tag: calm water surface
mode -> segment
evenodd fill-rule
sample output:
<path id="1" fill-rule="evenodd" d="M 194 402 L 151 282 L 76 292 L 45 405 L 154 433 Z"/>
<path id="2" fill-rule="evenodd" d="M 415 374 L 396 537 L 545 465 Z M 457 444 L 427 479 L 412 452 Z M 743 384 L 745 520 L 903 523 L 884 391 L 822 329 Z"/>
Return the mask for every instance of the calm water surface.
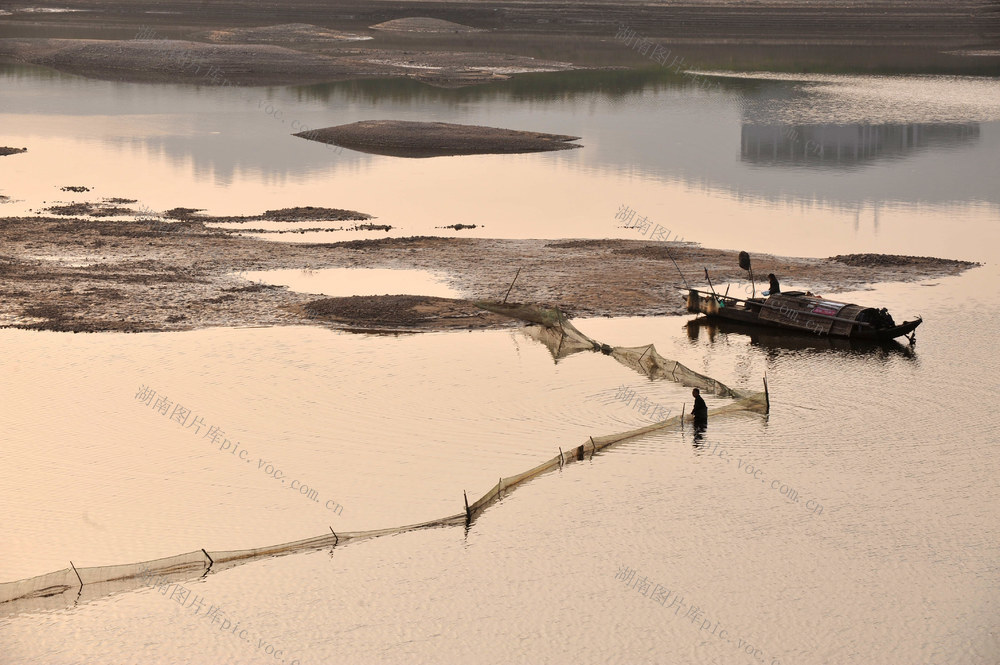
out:
<path id="1" fill-rule="evenodd" d="M 1000 95 L 996 81 L 926 77 L 764 77 L 728 81 L 718 90 L 603 75 L 528 79 L 492 88 L 448 92 L 400 83 L 362 83 L 249 91 L 104 83 L 7 66 L 0 77 L 3 142 L 30 150 L 0 162 L 4 214 L 17 214 L 69 196 L 58 186 L 89 184 L 92 198 L 129 195 L 156 211 L 180 205 L 235 215 L 294 205 L 328 205 L 368 211 L 408 235 L 459 222 L 486 224 L 470 233 L 502 237 L 642 237 L 613 218 L 622 204 L 703 245 L 812 256 L 869 251 L 927 254 L 985 262 L 961 277 L 879 286 L 843 298 L 925 317 L 915 349 L 800 343 L 685 326 L 686 317 L 582 320 L 578 327 L 601 341 L 621 345 L 655 344 L 661 353 L 732 385 L 756 390 L 767 372 L 773 412 L 716 419 L 701 442 L 679 429 L 636 440 L 528 484 L 487 511 L 472 527 L 422 531 L 253 563 L 184 583 L 205 602 L 199 616 L 147 587 L 62 609 L 2 616 L 0 638 L 4 662 L 73 663 L 442 663 L 994 663 L 1000 661 L 997 548 L 1000 367 L 996 351 L 1000 202 Z M 132 335 L 0 331 L 4 527 L 0 582 L 77 565 L 124 563 L 196 550 L 253 547 L 342 530 L 388 527 L 452 514 L 494 484 L 586 439 L 649 422 L 616 397 L 622 385 L 671 410 L 691 401 L 688 391 L 673 383 L 652 382 L 600 354 L 580 353 L 555 363 L 542 345 L 515 331 L 387 336 L 347 335 L 314 326 Z M 554 154 L 405 160 L 334 151 L 293 137 L 280 120 L 256 108 L 258 97 L 304 125 L 324 126 L 373 117 L 446 120 L 578 134 L 586 148 Z M 250 451 L 246 463 L 134 399 L 143 384 L 183 405 Z M 257 460 L 269 461 L 343 508 L 336 514 L 263 475 Z M 212 605 L 250 632 L 243 641 L 202 618 Z M 797 490 L 799 503 L 771 488 L 774 481 Z M 333 231 L 319 236 L 336 241 L 365 234 Z"/>

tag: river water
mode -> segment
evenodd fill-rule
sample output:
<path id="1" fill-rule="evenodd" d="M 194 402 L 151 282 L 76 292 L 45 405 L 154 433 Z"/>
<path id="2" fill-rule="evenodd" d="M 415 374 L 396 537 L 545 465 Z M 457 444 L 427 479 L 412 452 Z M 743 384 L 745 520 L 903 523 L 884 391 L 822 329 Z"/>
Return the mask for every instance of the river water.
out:
<path id="1" fill-rule="evenodd" d="M 500 85 L 453 91 L 400 82 L 359 82 L 306 87 L 240 90 L 99 82 L 11 65 L 0 69 L 2 144 L 30 149 L 0 161 L 0 215 L 21 214 L 59 200 L 128 197 L 155 211 L 183 205 L 230 216 L 295 205 L 346 207 L 371 213 L 401 236 L 427 233 L 519 238 L 644 237 L 615 216 L 623 207 L 704 246 L 813 257 L 873 251 L 967 259 L 986 264 L 957 277 L 881 285 L 837 298 L 888 307 L 898 318 L 923 315 L 916 348 L 867 349 L 686 327 L 687 316 L 576 320 L 595 339 L 623 346 L 653 342 L 662 354 L 736 387 L 758 389 L 767 372 L 773 411 L 717 419 L 700 442 L 680 429 L 647 436 L 532 481 L 486 511 L 471 527 L 419 531 L 256 562 L 183 583 L 204 602 L 198 614 L 148 587 L 53 610 L 0 614 L 0 662 L 52 663 L 508 663 L 1000 663 L 998 527 L 1000 364 L 995 335 L 1000 277 L 1000 86 L 997 81 L 946 77 L 726 76 L 710 88 L 651 74 L 581 73 L 523 77 Z M 586 439 L 648 424 L 649 419 L 617 398 L 625 387 L 674 412 L 692 398 L 679 384 L 649 381 L 602 355 L 585 352 L 554 362 L 548 350 L 516 330 L 369 337 L 307 326 L 130 335 L 0 331 L 4 523 L 0 582 L 64 568 L 134 562 L 191 551 L 255 547 L 323 534 L 409 524 L 461 512 L 463 491 L 476 498 L 490 486 Z M 290 124 L 320 127 L 378 117 L 463 122 L 579 135 L 583 149 L 548 154 L 408 160 L 340 151 L 290 136 Z M 135 397 L 144 386 L 191 410 L 205 430 L 173 422 Z M 308 500 L 257 468 L 269 464 L 318 492 L 321 504 Z M 381 237 L 385 231 L 264 235 L 274 241 Z M 249 452 L 245 461 L 205 439 L 212 426 Z M 247 632 L 243 640 L 205 617 L 212 607 Z M 67 184 L 93 187 L 81 196 L 60 191 Z M 457 222 L 478 227 L 455 232 L 437 228 Z"/>

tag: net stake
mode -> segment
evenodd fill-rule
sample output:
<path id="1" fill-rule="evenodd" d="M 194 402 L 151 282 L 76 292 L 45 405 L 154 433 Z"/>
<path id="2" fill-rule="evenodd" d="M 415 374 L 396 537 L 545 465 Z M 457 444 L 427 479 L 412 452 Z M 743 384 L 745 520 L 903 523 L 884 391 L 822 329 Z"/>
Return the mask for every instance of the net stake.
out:
<path id="1" fill-rule="evenodd" d="M 564 456 L 561 447 L 559 447 L 560 459 L 560 467 L 561 469 L 564 465 Z"/>
<path id="2" fill-rule="evenodd" d="M 332 528 L 332 527 L 333 526 L 329 527 L 331 531 L 335 537 L 335 547 L 339 542 L 339 537 Z"/>
<path id="3" fill-rule="evenodd" d="M 70 561 L 71 566 L 76 574 L 80 583 L 81 590 L 84 585 L 80 576 L 72 561 Z"/>
<path id="4" fill-rule="evenodd" d="M 512 281 L 510 286 L 507 291 L 504 298 L 503 303 L 506 303 L 507 299 L 512 288 L 518 276 L 521 269 L 520 267 L 519 267 L 515 275 L 515 277 Z"/>
<path id="5" fill-rule="evenodd" d="M 210 568 L 213 564 L 214 566 L 214 561 L 204 548 L 200 549 L 209 561 L 210 563 Z"/>
<path id="6" fill-rule="evenodd" d="M 465 508 L 467 517 L 467 520 L 471 521 L 471 513 L 468 502 L 467 498 L 467 494 L 465 490 L 463 490 L 463 495 L 465 504 Z"/>

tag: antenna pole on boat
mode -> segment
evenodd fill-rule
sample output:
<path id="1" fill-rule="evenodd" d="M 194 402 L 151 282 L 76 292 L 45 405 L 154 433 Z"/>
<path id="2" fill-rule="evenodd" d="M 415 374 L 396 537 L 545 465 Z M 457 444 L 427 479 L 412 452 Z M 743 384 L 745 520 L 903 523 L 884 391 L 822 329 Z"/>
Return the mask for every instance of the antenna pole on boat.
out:
<path id="1" fill-rule="evenodd" d="M 714 297 L 715 296 L 717 300 L 719 298 L 718 297 L 714 290 L 714 286 L 712 284 L 711 280 L 706 267 L 706 268 L 704 268 L 706 278 L 708 281 L 711 290 Z"/>

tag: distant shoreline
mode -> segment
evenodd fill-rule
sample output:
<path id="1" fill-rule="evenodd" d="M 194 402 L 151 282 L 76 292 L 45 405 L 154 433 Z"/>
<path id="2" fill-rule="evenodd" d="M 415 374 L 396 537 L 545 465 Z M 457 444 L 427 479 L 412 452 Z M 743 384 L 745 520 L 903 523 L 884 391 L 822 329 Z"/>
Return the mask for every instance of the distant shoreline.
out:
<path id="1" fill-rule="evenodd" d="M 523 72 L 561 71 L 584 68 L 640 68 L 657 66 L 693 69 L 842 73 L 926 73 L 1000 76 L 1000 4 L 977 1 L 839 2 L 702 2 L 660 5 L 599 1 L 583 4 L 541 2 L 459 3 L 344 0 L 333 9 L 318 1 L 293 0 L 282 4 L 132 0 L 65 0 L 68 12 L 22 12 L 16 3 L 0 19 L 0 62 L 32 63 L 87 77 L 110 80 L 244 86 L 292 85 L 367 78 L 405 77 L 448 88 L 490 82 Z M 402 32 L 371 27 L 390 21 L 418 21 L 428 16 L 460 25 L 452 32 Z"/>

